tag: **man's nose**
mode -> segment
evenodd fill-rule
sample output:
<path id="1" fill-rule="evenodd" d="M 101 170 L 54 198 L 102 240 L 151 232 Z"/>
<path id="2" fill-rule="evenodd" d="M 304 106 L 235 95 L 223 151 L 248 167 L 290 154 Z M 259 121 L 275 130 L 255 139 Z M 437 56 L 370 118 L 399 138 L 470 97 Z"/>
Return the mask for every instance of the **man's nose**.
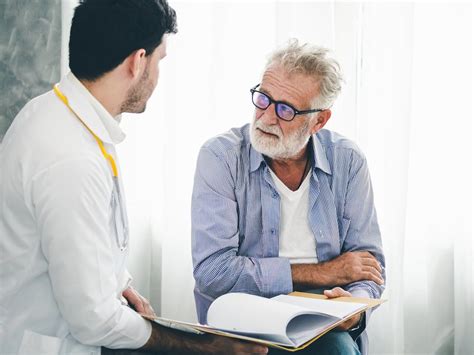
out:
<path id="1" fill-rule="evenodd" d="M 275 107 L 273 103 L 271 103 L 265 110 L 261 109 L 257 109 L 257 119 L 261 120 L 264 124 L 270 125 L 274 125 L 278 123 L 278 118 L 275 111 Z"/>

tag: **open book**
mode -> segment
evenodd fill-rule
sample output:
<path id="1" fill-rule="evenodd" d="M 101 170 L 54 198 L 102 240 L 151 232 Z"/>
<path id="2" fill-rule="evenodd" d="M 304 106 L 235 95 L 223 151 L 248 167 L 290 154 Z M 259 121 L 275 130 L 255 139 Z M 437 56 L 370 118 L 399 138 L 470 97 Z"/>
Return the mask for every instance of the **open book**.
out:
<path id="1" fill-rule="evenodd" d="M 220 296 L 210 306 L 207 317 L 208 324 L 204 325 L 175 321 L 158 317 L 154 319 L 158 324 L 177 329 L 197 333 L 211 333 L 255 342 L 291 351 L 296 351 L 304 348 L 338 325 L 351 317 L 383 302 L 379 300 L 345 297 L 329 300 L 325 296 L 299 292 L 295 292 L 289 295 L 280 295 L 270 299 L 258 296 L 242 293 L 231 293 Z"/>

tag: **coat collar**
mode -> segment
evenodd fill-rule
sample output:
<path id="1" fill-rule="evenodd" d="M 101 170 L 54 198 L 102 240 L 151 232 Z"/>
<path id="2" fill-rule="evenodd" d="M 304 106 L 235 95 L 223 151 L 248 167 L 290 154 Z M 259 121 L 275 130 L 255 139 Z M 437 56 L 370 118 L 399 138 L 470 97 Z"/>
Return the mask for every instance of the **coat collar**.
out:
<path id="1" fill-rule="evenodd" d="M 119 123 L 121 118 L 120 115 L 115 118 L 110 115 L 100 103 L 70 71 L 60 82 L 58 86 L 60 90 L 67 98 L 71 107 L 75 112 L 94 133 L 104 142 L 110 144 L 117 144 L 121 142 L 125 139 L 125 134 L 120 128 Z"/>

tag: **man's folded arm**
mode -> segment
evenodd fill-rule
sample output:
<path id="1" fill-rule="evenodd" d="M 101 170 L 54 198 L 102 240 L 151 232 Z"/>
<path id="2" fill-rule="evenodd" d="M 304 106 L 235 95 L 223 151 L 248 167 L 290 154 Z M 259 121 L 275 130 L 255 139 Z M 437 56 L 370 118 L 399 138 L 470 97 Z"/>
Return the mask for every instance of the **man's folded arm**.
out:
<path id="1" fill-rule="evenodd" d="M 194 269 L 194 274 L 198 289 L 203 293 L 214 298 L 226 293 L 236 291 L 268 296 L 284 293 L 288 293 L 292 291 L 291 271 L 289 262 L 286 258 L 270 257 L 263 258 L 242 256 L 238 256 L 239 237 L 237 204 L 234 192 L 235 185 L 229 164 L 207 147 L 202 147 L 198 159 L 194 183 L 192 202 L 192 245 Z"/>

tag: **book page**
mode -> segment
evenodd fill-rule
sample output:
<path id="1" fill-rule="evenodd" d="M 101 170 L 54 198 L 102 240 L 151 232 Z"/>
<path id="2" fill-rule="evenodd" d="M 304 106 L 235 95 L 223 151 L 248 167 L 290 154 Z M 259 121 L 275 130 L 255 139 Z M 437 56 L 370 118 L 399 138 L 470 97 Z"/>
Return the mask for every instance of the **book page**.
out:
<path id="1" fill-rule="evenodd" d="M 208 325 L 226 331 L 239 333 L 274 341 L 282 344 L 291 345 L 294 343 L 287 337 L 286 331 L 287 325 L 291 319 L 300 314 L 307 313 L 301 307 L 288 303 L 283 306 L 281 302 L 276 301 L 262 297 L 243 293 L 230 293 L 219 297 L 210 306 L 207 317 Z"/>
<path id="2" fill-rule="evenodd" d="M 291 320 L 287 327 L 287 334 L 288 336 L 296 346 L 298 346 L 313 338 L 315 336 L 319 334 L 324 332 L 329 327 L 338 321 L 339 319 L 335 317 L 323 315 L 307 314 L 295 317 Z"/>
<path id="3" fill-rule="evenodd" d="M 286 295 L 279 295 L 272 298 L 272 300 L 301 307 L 318 313 L 323 314 L 329 315 L 341 319 L 366 308 L 366 304 L 358 303 L 341 302 L 324 299 L 316 299 L 312 298 L 298 297 Z"/>

